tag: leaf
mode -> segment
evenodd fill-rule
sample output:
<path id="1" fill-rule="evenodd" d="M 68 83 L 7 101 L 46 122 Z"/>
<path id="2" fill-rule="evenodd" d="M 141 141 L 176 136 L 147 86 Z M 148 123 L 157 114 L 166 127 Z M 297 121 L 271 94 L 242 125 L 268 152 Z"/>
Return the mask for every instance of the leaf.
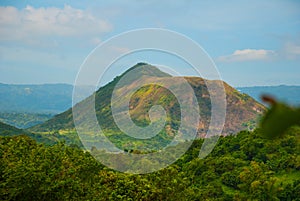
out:
<path id="1" fill-rule="evenodd" d="M 274 102 L 271 108 L 270 108 L 262 119 L 260 127 L 264 136 L 265 137 L 270 139 L 282 136 L 289 127 L 296 125 L 300 125 L 300 109 L 296 109 L 289 106 L 283 103 Z"/>

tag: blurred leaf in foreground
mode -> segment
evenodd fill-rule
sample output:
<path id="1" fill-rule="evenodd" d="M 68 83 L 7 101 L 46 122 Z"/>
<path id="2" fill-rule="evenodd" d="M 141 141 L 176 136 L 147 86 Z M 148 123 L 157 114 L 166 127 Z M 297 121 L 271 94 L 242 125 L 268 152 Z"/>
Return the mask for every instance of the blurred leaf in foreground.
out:
<path id="1" fill-rule="evenodd" d="M 295 125 L 299 125 L 300 127 L 300 108 L 294 108 L 287 105 L 283 103 L 277 101 L 271 97 L 267 96 L 262 96 L 262 100 L 268 103 L 272 106 L 271 107 L 264 116 L 261 121 L 261 125 L 260 125 L 263 135 L 267 138 L 274 138 L 282 136 L 288 128 Z"/>

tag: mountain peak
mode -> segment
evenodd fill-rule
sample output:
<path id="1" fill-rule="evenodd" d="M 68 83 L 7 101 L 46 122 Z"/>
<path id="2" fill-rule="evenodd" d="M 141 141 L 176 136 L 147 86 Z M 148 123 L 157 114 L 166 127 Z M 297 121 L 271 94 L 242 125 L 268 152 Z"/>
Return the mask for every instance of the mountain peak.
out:
<path id="1" fill-rule="evenodd" d="M 157 67 L 143 62 L 139 62 L 127 70 L 122 74 L 120 76 L 116 76 L 113 81 L 108 84 L 116 84 L 120 79 L 126 75 L 126 81 L 122 84 L 129 84 L 136 80 L 141 79 L 139 78 L 147 76 L 154 77 L 172 77 L 171 75 L 162 71 Z"/>
<path id="2" fill-rule="evenodd" d="M 139 62 L 134 66 L 138 66 L 149 65 L 148 63 L 143 62 Z"/>
<path id="3" fill-rule="evenodd" d="M 162 71 L 157 67 L 147 63 L 143 62 L 140 62 L 134 65 L 134 66 L 130 68 L 126 71 L 119 77 L 121 77 L 130 72 L 135 71 L 135 77 L 147 76 L 162 77 L 171 77 L 171 75 Z M 137 69 L 139 70 L 136 70 Z"/>

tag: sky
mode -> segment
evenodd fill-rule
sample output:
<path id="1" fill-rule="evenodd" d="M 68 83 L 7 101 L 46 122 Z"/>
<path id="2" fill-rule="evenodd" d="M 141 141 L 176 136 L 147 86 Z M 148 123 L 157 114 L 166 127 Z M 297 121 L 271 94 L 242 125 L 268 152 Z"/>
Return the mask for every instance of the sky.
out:
<path id="1" fill-rule="evenodd" d="M 161 28 L 180 33 L 198 43 L 213 60 L 222 80 L 236 87 L 244 86 L 289 85 L 300 85 L 300 1 L 283 0 L 226 1 L 168 0 L 164 1 L 152 0 L 127 0 L 97 1 L 71 0 L 67 1 L 53 0 L 38 1 L 14 0 L 0 0 L 0 83 L 19 84 L 64 83 L 74 84 L 79 69 L 89 54 L 100 44 L 121 33 L 144 28 Z M 159 63 L 161 55 L 156 54 L 136 54 L 134 59 L 124 59 L 123 65 L 128 65 L 127 69 L 136 62 L 143 61 L 156 64 L 165 65 L 171 64 Z M 115 46 L 111 51 L 122 53 L 129 47 Z M 112 74 L 119 75 L 122 69 L 116 69 Z M 175 65 L 183 64 L 179 61 Z M 187 76 L 190 70 L 186 69 Z"/>

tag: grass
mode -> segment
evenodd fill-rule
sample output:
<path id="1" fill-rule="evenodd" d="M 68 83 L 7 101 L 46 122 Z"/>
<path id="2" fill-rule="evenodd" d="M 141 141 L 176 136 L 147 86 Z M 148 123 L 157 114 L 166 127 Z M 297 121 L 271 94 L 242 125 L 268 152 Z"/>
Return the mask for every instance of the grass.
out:
<path id="1" fill-rule="evenodd" d="M 300 171 L 287 171 L 289 172 L 285 172 L 279 173 L 275 175 L 278 179 L 277 183 L 281 183 L 284 184 L 284 185 L 293 183 L 295 180 L 300 179 Z"/>

